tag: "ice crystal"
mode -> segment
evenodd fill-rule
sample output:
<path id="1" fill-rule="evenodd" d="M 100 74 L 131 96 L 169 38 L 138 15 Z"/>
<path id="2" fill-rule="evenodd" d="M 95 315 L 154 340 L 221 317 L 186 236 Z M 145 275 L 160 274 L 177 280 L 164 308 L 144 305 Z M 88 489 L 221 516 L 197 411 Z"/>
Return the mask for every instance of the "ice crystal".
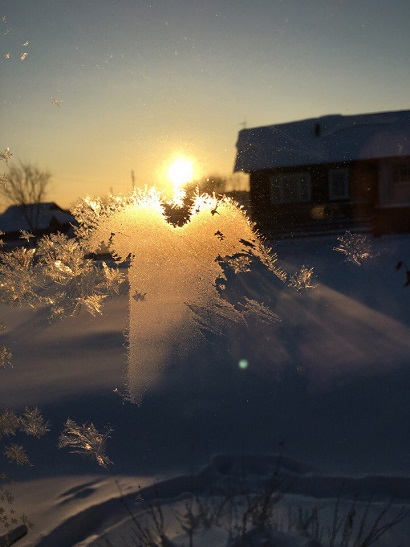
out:
<path id="1" fill-rule="evenodd" d="M 4 16 L 2 16 L 2 20 L 1 20 L 3 24 L 3 25 L 7 25 L 6 17 Z M 10 30 L 7 26 L 5 30 L 3 33 L 3 35 L 5 35 L 9 34 Z"/>
<path id="2" fill-rule="evenodd" d="M 339 242 L 338 246 L 334 247 L 335 250 L 345 255 L 347 261 L 360 266 L 364 260 L 377 256 L 373 253 L 371 244 L 367 236 L 362 234 L 353 234 L 348 231 L 345 234 L 337 238 Z"/>
<path id="3" fill-rule="evenodd" d="M 4 161 L 6 164 L 7 166 L 9 160 L 13 154 L 10 150 L 8 146 L 4 151 L 0 152 L 0 159 Z M 3 178 L 2 182 L 4 183 L 4 175 Z"/>
<path id="4" fill-rule="evenodd" d="M 7 531 L 15 528 L 19 521 L 25 523 L 23 519 L 27 519 L 26 525 L 32 524 L 24 514 L 19 515 L 13 507 L 14 501 L 14 497 L 9 489 L 7 488 L 0 482 L 0 545 L 12 545 L 12 537 L 7 535 Z M 4 474 L 0 474 L 0 481 L 4 481 L 6 478 Z"/>
<path id="5" fill-rule="evenodd" d="M 277 257 L 257 233 L 241 207 L 229 198 L 197 193 L 185 201 L 166 202 L 156 189 L 135 190 L 126 196 L 110 196 L 105 200 L 91 196 L 79 201 L 72 211 L 77 221 L 74 237 L 70 238 L 62 234 L 53 234 L 40 238 L 33 249 L 15 249 L 0 256 L 0 302 L 30 306 L 47 305 L 52 318 L 76 315 L 82 308 L 93 315 L 102 314 L 102 306 L 107 296 L 118 292 L 125 276 L 118 270 L 119 263 L 126 262 L 129 288 L 128 372 L 127 383 L 130 400 L 140 404 L 144 392 L 159 376 L 169 359 L 176 342 L 191 346 L 203 340 L 205 331 L 221 336 L 232 322 L 248 325 L 253 321 L 270 322 L 277 318 L 265 304 L 250 299 L 234 304 L 223 297 L 224 289 L 230 283 L 229 269 L 235 273 L 247 273 L 257 261 L 283 281 L 287 281 L 287 275 L 277 266 Z M 312 270 L 304 267 L 290 279 L 290 285 L 298 290 L 314 287 Z M 114 257 L 114 261 L 93 260 L 94 253 L 108 253 Z M 23 231 L 21 236 L 29 241 L 33 235 Z M 4 363 L 9 356 L 4 352 Z"/>
<path id="6" fill-rule="evenodd" d="M 79 241 L 61 234 L 53 234 L 40 239 L 35 249 L 21 248 L 2 254 L 0 258 L 0 300 L 8 304 L 27 305 L 33 308 L 40 304 L 45 304 L 50 307 L 51 317 L 60 317 L 77 314 L 82 307 L 94 315 L 101 312 L 101 304 L 106 296 L 117 292 L 124 276 L 114 267 L 109 269 L 105 263 L 101 264 L 87 258 L 85 249 Z M 21 235 L 29 241 L 31 234 L 25 232 Z"/>
<path id="7" fill-rule="evenodd" d="M 12 410 L 6 409 L 0 414 L 0 436 L 14 435 L 20 426 L 20 419 Z"/>
<path id="8" fill-rule="evenodd" d="M 52 105 L 55 106 L 61 107 L 61 103 L 64 102 L 58 97 L 51 97 Z"/>
<path id="9" fill-rule="evenodd" d="M 12 358 L 12 354 L 10 350 L 6 346 L 2 345 L 0 347 L 0 368 L 6 368 L 6 366 L 8 366 L 12 367 L 11 358 Z M 0 334 L 4 333 L 6 329 L 5 325 L 1 323 L 0 324 Z"/>
<path id="10" fill-rule="evenodd" d="M 36 407 L 32 409 L 26 407 L 24 413 L 20 417 L 20 428 L 25 434 L 39 438 L 45 435 L 49 431 L 48 422 L 45 421 L 38 408 Z"/>
<path id="11" fill-rule="evenodd" d="M 8 304 L 17 305 L 27 305 L 34 308 L 41 301 L 41 297 L 37 293 L 37 286 L 34 271 L 34 249 L 21 248 L 5 253 L 0 256 L 0 300 Z"/>
<path id="12" fill-rule="evenodd" d="M 20 230 L 20 239 L 24 239 L 28 242 L 32 239 L 36 237 L 31 233 L 25 230 Z"/>
<path id="13" fill-rule="evenodd" d="M 101 313 L 101 305 L 105 297 L 110 294 L 118 293 L 119 286 L 123 280 L 123 276 L 115 267 L 110 269 L 105 263 L 100 264 L 86 258 L 86 250 L 80 241 L 60 234 L 52 234 L 41 239 L 38 244 L 36 254 L 38 258 L 38 276 L 42 280 L 43 286 L 47 288 L 43 300 L 50 305 L 52 317 L 56 317 L 77 314 L 82 307 L 93 315 Z"/>
<path id="14" fill-rule="evenodd" d="M 269 324 L 278 320 L 278 316 L 268 307 L 263 303 L 256 301 L 256 300 L 245 297 L 244 302 L 241 306 L 242 308 L 242 313 L 244 317 L 247 322 L 254 322 L 254 321 L 262 323 Z"/>
<path id="15" fill-rule="evenodd" d="M 10 463 L 15 463 L 18 465 L 30 465 L 30 462 L 26 453 L 23 447 L 17 444 L 12 444 L 7 446 L 6 446 L 4 450 L 4 454 L 9 462 Z"/>
<path id="16" fill-rule="evenodd" d="M 7 59 L 10 59 L 11 58 L 11 54 L 12 53 L 8 52 L 3 56 Z"/>
<path id="17" fill-rule="evenodd" d="M 25 52 L 20 56 L 21 61 L 23 61 L 27 58 L 28 54 L 29 53 Z"/>
<path id="18" fill-rule="evenodd" d="M 21 522 L 30 528 L 33 528 L 34 526 L 33 522 L 31 521 L 25 513 L 23 513 L 20 517 Z"/>
<path id="19" fill-rule="evenodd" d="M 312 289 L 317 287 L 314 274 L 313 268 L 309 268 L 305 266 L 302 266 L 301 269 L 291 276 L 289 283 L 290 286 L 298 291 L 301 291 L 307 289 Z"/>
<path id="20" fill-rule="evenodd" d="M 162 197 L 155 189 L 144 189 L 120 198 L 112 196 L 107 200 L 91 197 L 79 202 L 73 212 L 79 224 L 76 234 L 90 254 L 107 247 L 117 262 L 129 261 L 128 278 L 130 289 L 130 313 L 128 369 L 128 384 L 130 399 L 139 403 L 145 390 L 158 376 L 168 360 L 170 348 L 181 335 L 191 344 L 200 339 L 204 329 L 221 335 L 226 324 L 233 321 L 246 323 L 243 311 L 223 299 L 218 288 L 225 279 L 224 267 L 227 263 L 236 271 L 249 271 L 252 261 L 260 261 L 282 279 L 282 274 L 276 265 L 276 258 L 254 230 L 243 210 L 229 198 L 197 193 L 193 198 L 187 216 L 187 221 L 182 225 L 169 222 Z M 267 312 L 262 307 L 258 310 L 266 320 Z"/>
<path id="21" fill-rule="evenodd" d="M 216 335 L 221 336 L 225 335 L 227 327 L 232 323 L 242 323 L 245 328 L 246 326 L 246 322 L 243 314 L 232 304 L 222 299 L 207 306 L 202 306 L 186 303 L 191 312 L 191 320 L 202 336 L 206 330 L 207 331 Z"/>
<path id="22" fill-rule="evenodd" d="M 95 294 L 86 296 L 82 297 L 79 297 L 76 299 L 77 303 L 84 307 L 91 315 L 95 316 L 102 313 L 101 309 L 103 301 L 106 297 L 106 295 Z"/>
<path id="23" fill-rule="evenodd" d="M 6 366 L 8 366 L 12 367 L 12 363 L 11 361 L 12 357 L 12 353 L 11 352 L 7 347 L 3 345 L 4 346 L 0 346 L 0 368 L 6 368 Z"/>
<path id="24" fill-rule="evenodd" d="M 226 259 L 226 263 L 232 268 L 235 274 L 243 272 L 249 272 L 250 270 L 251 262 L 252 262 L 250 257 L 246 255 L 240 255 L 229 258 Z"/>
<path id="25" fill-rule="evenodd" d="M 106 428 L 103 434 L 99 432 L 92 423 L 86 423 L 82 425 L 78 425 L 74 420 L 67 419 L 64 429 L 60 436 L 58 444 L 59 448 L 67 447 L 72 448 L 70 452 L 82 455 L 96 459 L 97 463 L 103 467 L 107 467 L 107 465 L 112 463 L 106 454 L 106 444 L 113 429 Z"/>

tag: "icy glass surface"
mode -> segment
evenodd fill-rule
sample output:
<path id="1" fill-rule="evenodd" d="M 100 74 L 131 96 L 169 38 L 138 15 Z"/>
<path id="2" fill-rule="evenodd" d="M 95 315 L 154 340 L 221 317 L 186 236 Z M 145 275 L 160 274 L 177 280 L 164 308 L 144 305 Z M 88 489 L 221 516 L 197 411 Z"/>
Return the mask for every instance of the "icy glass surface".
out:
<path id="1" fill-rule="evenodd" d="M 157 378 L 168 362 L 172 351 L 178 345 L 181 356 L 191 346 L 200 343 L 204 329 L 220 334 L 227 322 L 241 322 L 245 325 L 248 317 L 266 322 L 277 317 L 261 303 L 248 299 L 236 305 L 223 298 L 225 275 L 224 265 L 232 267 L 235 272 L 247 271 L 252 260 L 257 260 L 285 281 L 285 275 L 276 265 L 276 257 L 258 236 L 241 207 L 228 198 L 220 198 L 206 194 L 196 195 L 189 206 L 187 222 L 179 226 L 171 223 L 165 213 L 165 203 L 155 189 L 146 189 L 122 198 L 112 196 L 106 203 L 96 198 L 89 198 L 79 203 L 74 212 L 81 225 L 77 233 L 91 253 L 107 248 L 119 263 L 129 260 L 128 279 L 129 283 L 128 382 L 129 397 L 135 402 L 141 402 L 143 393 Z"/>

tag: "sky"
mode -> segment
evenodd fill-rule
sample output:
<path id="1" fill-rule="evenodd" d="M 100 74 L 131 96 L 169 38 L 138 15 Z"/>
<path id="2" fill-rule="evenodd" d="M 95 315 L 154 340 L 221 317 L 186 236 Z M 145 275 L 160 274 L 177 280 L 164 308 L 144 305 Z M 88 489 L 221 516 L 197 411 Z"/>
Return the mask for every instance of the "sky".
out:
<path id="1" fill-rule="evenodd" d="M 138 186 L 167 186 L 167 168 L 176 157 L 184 156 L 194 160 L 196 176 L 232 174 L 238 131 L 243 127 L 254 127 L 337 113 L 349 114 L 408 109 L 410 82 L 410 34 L 408 30 L 410 5 L 406 0 L 207 0 L 0 0 L 0 152 L 8 148 L 13 155 L 9 163 L 30 162 L 52 174 L 48 198 L 67 208 L 79 197 L 126 192 L 131 189 L 131 170 Z M 0 165 L 0 173 L 7 170 L 7 165 Z"/>

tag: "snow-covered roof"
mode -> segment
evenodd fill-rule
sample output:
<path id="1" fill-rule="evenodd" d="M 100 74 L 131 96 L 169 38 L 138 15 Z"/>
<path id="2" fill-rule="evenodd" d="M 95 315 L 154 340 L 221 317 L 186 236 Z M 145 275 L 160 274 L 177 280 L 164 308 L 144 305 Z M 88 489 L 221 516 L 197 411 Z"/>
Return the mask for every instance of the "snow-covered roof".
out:
<path id="1" fill-rule="evenodd" d="M 388 157 L 410 156 L 410 110 L 405 111 L 387 112 L 346 116 L 340 115 L 332 115 L 281 124 L 245 129 L 239 132 L 237 144 L 237 155 L 234 170 L 249 172 L 267 169 L 315 164 L 348 162 L 363 159 L 372 159 Z"/>
<path id="2" fill-rule="evenodd" d="M 5 212 L 0 217 L 0 231 L 7 233 L 19 232 L 21 230 L 29 231 L 32 229 L 29 225 L 27 218 L 37 218 L 36 227 L 39 230 L 47 230 L 54 219 L 54 223 L 65 225 L 76 221 L 73 216 L 59 207 L 59 206 L 52 202 L 45 202 L 47 203 L 20 205 L 13 205 L 7 208 Z"/>

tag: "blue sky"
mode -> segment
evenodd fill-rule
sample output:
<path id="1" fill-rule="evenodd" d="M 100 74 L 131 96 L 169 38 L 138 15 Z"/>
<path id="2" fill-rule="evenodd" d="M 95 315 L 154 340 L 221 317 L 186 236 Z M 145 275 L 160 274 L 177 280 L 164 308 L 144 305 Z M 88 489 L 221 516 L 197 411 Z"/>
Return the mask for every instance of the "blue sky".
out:
<path id="1" fill-rule="evenodd" d="M 237 134 L 244 120 L 248 127 L 278 123 L 333 113 L 349 114 L 409 108 L 410 59 L 410 3 L 406 0 L 311 0 L 307 1 L 179 0 L 2 0 L 0 4 L 1 29 L 0 40 L 0 151 L 9 146 L 15 160 L 30 161 L 52 173 L 53 181 L 49 197 L 67 207 L 77 196 L 125 191 L 130 188 L 130 170 L 134 170 L 137 184 L 163 184 L 165 167 L 175 155 L 183 154 L 194 158 L 200 174 L 232 172 Z M 51 96 L 61 99 L 61 107 L 53 106 Z M 23 61 L 19 58 L 25 51 L 29 54 Z"/>

